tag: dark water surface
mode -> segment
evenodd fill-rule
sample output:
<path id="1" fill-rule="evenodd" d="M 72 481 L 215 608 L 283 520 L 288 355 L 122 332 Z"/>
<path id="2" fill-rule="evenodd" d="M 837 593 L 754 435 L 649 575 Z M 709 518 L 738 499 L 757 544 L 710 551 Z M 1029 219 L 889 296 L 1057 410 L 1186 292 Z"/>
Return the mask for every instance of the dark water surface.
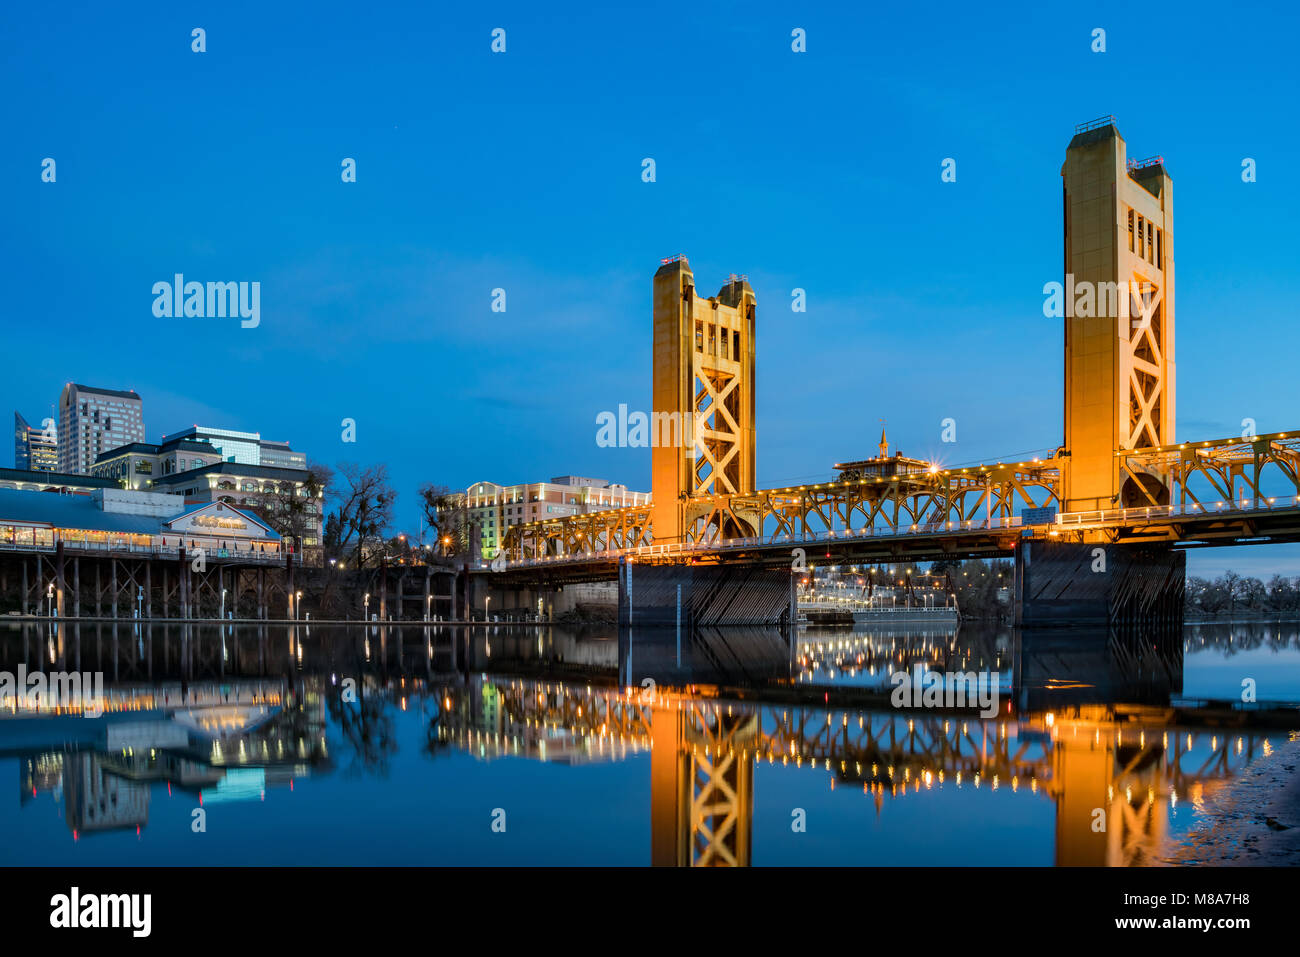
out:
<path id="1" fill-rule="evenodd" d="M 1190 626 L 1172 647 L 1071 632 L 1044 635 L 906 623 L 804 631 L 793 648 L 780 633 L 746 628 L 695 634 L 576 632 L 559 628 L 490 629 L 243 626 L 135 627 L 125 624 L 11 625 L 0 632 L 0 670 L 103 672 L 103 718 L 33 708 L 9 695 L 0 719 L 0 861 L 6 864 L 741 864 L 1155 864 L 1198 819 L 1205 801 L 1253 759 L 1280 745 L 1297 722 L 1271 705 L 1300 701 L 1300 631 L 1294 623 Z M 891 674 L 921 670 L 984 673 L 999 691 L 994 717 L 968 707 L 899 709 L 891 700 Z M 1253 682 L 1256 702 L 1241 708 L 1243 682 Z"/>

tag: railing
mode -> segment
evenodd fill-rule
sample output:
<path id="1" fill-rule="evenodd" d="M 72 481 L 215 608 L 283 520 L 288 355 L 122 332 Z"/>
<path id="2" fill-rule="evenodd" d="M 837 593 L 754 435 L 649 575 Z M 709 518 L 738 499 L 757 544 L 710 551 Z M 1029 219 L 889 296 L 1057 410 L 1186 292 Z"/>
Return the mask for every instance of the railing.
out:
<path id="1" fill-rule="evenodd" d="M 64 540 L 65 552 L 100 554 L 123 554 L 134 557 L 165 559 L 180 559 L 180 548 L 139 545 L 127 543 L 101 543 Z M 283 561 L 286 553 L 281 551 L 260 552 L 240 549 L 215 549 L 205 548 L 203 552 L 205 559 L 231 559 L 275 564 Z M 57 550 L 57 544 L 30 544 L 0 542 L 0 552 L 36 552 L 54 554 Z M 198 553 L 198 549 L 186 549 L 186 556 L 193 559 Z"/>
<path id="2" fill-rule="evenodd" d="M 1055 521 L 1058 526 L 1075 528 L 1114 524 L 1142 520 L 1159 520 L 1180 517 L 1206 518 L 1221 514 L 1278 510 L 1300 508 L 1300 496 L 1288 495 L 1254 499 L 1225 500 L 1207 504 L 1194 503 L 1159 506 L 1145 506 L 1106 510 L 1093 510 L 1058 514 Z"/>
<path id="3" fill-rule="evenodd" d="M 1109 114 L 1090 121 L 1076 125 L 1075 130 L 1075 134 L 1079 134 L 1107 126 L 1116 124 L 1116 118 L 1114 114 Z"/>

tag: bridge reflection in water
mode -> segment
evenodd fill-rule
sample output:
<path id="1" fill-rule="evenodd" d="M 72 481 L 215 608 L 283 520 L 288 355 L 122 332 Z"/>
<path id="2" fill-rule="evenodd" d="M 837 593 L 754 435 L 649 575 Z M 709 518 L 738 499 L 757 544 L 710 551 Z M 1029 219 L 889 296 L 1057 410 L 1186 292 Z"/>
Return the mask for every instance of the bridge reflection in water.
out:
<path id="1" fill-rule="evenodd" d="M 674 866 L 750 865 L 754 851 L 755 768 L 766 764 L 830 774 L 835 789 L 859 789 L 881 815 L 888 804 L 937 788 L 1027 789 L 1055 806 L 1055 862 L 1064 865 L 1136 865 L 1160 862 L 1175 802 L 1198 805 L 1300 723 L 1294 708 L 1182 701 L 1183 642 L 1139 646 L 1105 634 L 970 632 L 920 625 L 900 631 L 806 632 L 794 646 L 775 630 L 638 631 L 616 640 L 549 629 L 445 628 L 140 627 L 102 624 L 0 632 L 0 668 L 103 671 L 108 682 L 99 721 L 75 718 L 79 738 L 41 722 L 71 721 L 76 708 L 32 715 L 8 700 L 0 727 L 0 755 L 22 755 L 23 796 L 61 785 L 73 832 L 142 825 L 148 816 L 148 782 L 162 781 L 218 801 L 335 770 L 335 732 L 364 764 L 384 737 L 385 713 L 417 705 L 427 717 L 428 749 L 453 747 L 483 758 L 513 757 L 577 764 L 649 753 L 651 862 Z M 1001 690 L 995 717 L 983 717 L 978 707 L 895 709 L 889 675 L 919 666 L 940 671 L 992 671 Z M 340 676 L 355 675 L 361 705 L 345 706 Z"/>

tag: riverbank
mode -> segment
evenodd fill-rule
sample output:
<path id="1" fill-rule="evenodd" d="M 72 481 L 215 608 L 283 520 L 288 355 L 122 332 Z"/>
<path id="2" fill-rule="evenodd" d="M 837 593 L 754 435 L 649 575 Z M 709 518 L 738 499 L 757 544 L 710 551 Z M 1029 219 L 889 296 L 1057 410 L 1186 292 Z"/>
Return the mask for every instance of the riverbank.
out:
<path id="1" fill-rule="evenodd" d="M 1292 732 L 1289 739 L 1272 753 L 1255 761 L 1229 786 L 1206 803 L 1207 820 L 1173 848 L 1165 863 L 1176 866 L 1300 866 L 1300 732 Z"/>

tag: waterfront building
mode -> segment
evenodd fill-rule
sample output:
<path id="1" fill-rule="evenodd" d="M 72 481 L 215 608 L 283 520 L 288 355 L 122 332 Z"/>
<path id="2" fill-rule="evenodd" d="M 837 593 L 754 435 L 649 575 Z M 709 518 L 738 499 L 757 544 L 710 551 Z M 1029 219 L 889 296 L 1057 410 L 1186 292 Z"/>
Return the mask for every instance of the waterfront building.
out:
<path id="1" fill-rule="evenodd" d="M 203 548 L 211 555 L 251 552 L 278 554 L 281 550 L 281 537 L 268 523 L 248 512 L 219 501 L 196 506 L 187 504 L 183 496 L 109 488 L 79 495 L 51 495 L 28 490 L 0 489 L 0 549 L 54 548 L 62 541 L 66 547 L 82 550 L 142 550 L 173 549 L 183 545 L 190 549 Z"/>
<path id="2" fill-rule="evenodd" d="M 466 490 L 465 501 L 484 557 L 493 558 L 503 542 L 506 531 L 514 525 L 557 517 L 650 504 L 650 493 L 631 491 L 625 486 L 602 479 L 566 475 L 553 478 L 549 481 L 506 486 L 488 482 L 475 483 Z"/>
<path id="3" fill-rule="evenodd" d="M 219 502 L 238 507 L 258 509 L 285 531 L 286 537 L 301 538 L 295 545 L 309 558 L 317 559 L 321 547 L 324 503 L 319 489 L 312 491 L 307 470 L 241 464 L 227 461 L 218 461 L 181 472 L 156 476 L 149 487 L 154 490 L 179 494 L 187 505 Z M 296 534 L 289 532 L 294 527 Z"/>
<path id="4" fill-rule="evenodd" d="M 54 472 L 58 471 L 58 453 L 56 431 L 52 434 L 41 428 L 31 426 L 20 413 L 15 411 L 15 469 Z"/>
<path id="5" fill-rule="evenodd" d="M 87 474 L 101 452 L 136 442 L 144 442 L 145 436 L 141 399 L 135 392 L 96 388 L 69 382 L 62 391 L 59 404 L 59 419 L 57 436 L 58 452 L 58 470 L 63 473 Z"/>

